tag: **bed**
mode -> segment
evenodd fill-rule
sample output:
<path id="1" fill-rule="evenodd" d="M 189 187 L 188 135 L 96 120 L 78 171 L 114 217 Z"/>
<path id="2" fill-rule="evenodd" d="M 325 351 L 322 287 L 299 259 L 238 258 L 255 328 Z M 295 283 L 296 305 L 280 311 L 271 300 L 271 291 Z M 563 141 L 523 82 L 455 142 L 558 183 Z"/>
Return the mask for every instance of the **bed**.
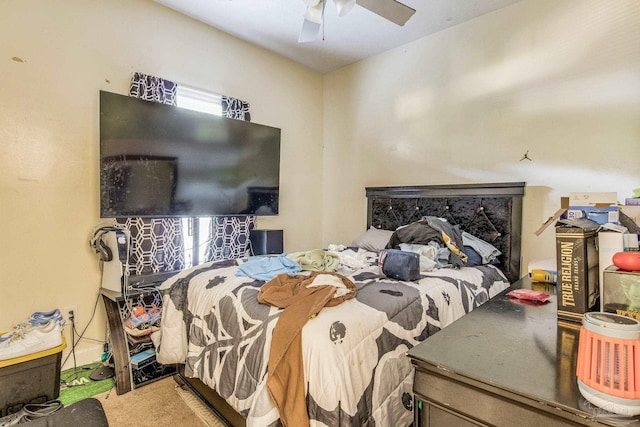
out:
<path id="1" fill-rule="evenodd" d="M 367 188 L 367 231 L 393 230 L 426 217 L 439 217 L 496 247 L 501 253 L 497 263 L 458 268 L 441 268 L 422 273 L 417 281 L 400 282 L 381 275 L 377 262 L 377 252 L 354 248 L 344 253 L 357 254 L 358 263 L 341 262 L 339 273 L 353 282 L 357 289 L 356 297 L 333 307 L 326 307 L 306 323 L 301 332 L 306 406 L 311 426 L 407 426 L 413 422 L 413 370 L 406 351 L 501 292 L 519 277 L 520 239 L 524 182 L 511 183 Z M 188 385 L 231 425 L 276 426 L 283 424 L 266 386 L 270 339 L 282 310 L 257 302 L 258 293 L 265 282 L 235 274 L 246 259 L 229 259 L 204 264 L 184 271 L 163 283 L 164 302 L 158 362 L 182 364 L 177 380 Z"/>

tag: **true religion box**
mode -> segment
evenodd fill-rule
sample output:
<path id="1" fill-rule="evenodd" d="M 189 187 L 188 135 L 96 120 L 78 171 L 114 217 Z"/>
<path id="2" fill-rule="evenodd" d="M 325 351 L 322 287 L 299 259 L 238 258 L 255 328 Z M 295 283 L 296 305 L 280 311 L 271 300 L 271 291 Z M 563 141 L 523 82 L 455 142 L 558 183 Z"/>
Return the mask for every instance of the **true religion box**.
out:
<path id="1" fill-rule="evenodd" d="M 557 279 L 557 288 L 558 318 L 578 322 L 582 321 L 584 313 L 598 309 L 599 286 L 598 281 L 599 272 L 598 267 L 598 255 L 596 247 L 596 241 L 597 229 L 585 229 L 573 226 L 556 226 L 556 235 Z"/>
<path id="2" fill-rule="evenodd" d="M 621 270 L 612 265 L 606 268 L 603 273 L 604 279 L 602 299 L 602 305 L 603 311 L 609 312 L 629 317 L 640 320 L 640 271 L 629 271 Z"/>

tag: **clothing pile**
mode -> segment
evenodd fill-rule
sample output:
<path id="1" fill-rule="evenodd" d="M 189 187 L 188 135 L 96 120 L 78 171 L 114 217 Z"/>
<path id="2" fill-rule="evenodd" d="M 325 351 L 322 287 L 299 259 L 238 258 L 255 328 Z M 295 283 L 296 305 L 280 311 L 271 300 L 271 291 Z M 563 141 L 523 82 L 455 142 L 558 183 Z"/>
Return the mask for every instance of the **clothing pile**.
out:
<path id="1" fill-rule="evenodd" d="M 425 216 L 421 220 L 399 228 L 391 236 L 386 248 L 414 252 L 421 256 L 420 261 L 421 271 L 430 271 L 435 268 L 459 267 L 486 264 L 494 262 L 501 252 L 492 245 L 460 229 L 459 225 L 453 225 L 443 218 L 429 216 Z"/>

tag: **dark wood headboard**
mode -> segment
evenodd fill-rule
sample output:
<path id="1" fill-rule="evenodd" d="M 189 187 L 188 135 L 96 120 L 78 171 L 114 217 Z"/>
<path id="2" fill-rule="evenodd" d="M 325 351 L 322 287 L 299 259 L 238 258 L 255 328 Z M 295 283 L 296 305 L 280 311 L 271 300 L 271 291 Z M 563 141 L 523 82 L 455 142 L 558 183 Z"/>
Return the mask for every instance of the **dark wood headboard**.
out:
<path id="1" fill-rule="evenodd" d="M 471 184 L 421 186 L 366 187 L 367 207 L 367 229 L 371 226 L 387 230 L 394 230 L 398 227 L 419 220 L 424 216 L 435 216 L 445 218 L 451 223 L 459 225 L 461 229 L 490 243 L 501 251 L 499 267 L 510 281 L 514 282 L 520 278 L 520 268 L 522 216 L 522 199 L 524 195 L 525 182 L 509 182 L 505 183 Z"/>

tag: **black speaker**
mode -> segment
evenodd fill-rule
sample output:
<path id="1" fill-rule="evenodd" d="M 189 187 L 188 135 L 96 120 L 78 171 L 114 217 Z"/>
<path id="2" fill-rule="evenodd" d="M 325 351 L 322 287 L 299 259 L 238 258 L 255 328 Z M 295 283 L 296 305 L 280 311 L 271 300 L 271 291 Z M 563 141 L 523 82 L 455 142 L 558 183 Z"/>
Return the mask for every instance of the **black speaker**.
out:
<path id="1" fill-rule="evenodd" d="M 250 238 L 252 251 L 253 255 L 258 255 L 279 254 L 283 253 L 283 230 L 266 230 L 254 229 L 250 231 Z"/>

